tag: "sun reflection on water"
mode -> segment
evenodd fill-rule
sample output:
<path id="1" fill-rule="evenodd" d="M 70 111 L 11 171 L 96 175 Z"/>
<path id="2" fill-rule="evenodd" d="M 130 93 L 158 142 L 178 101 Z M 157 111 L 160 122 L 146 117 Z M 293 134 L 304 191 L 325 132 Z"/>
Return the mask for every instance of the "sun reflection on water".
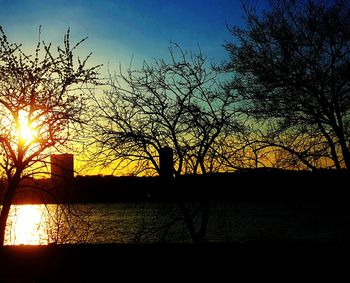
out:
<path id="1" fill-rule="evenodd" d="M 16 205 L 11 208 L 9 217 L 9 221 L 7 225 L 6 237 L 5 244 L 10 245 L 19 245 L 23 244 L 28 245 L 42 245 L 48 243 L 48 239 L 44 236 L 42 232 L 46 230 L 45 225 L 46 225 L 45 216 L 45 212 L 40 206 L 36 205 Z"/>

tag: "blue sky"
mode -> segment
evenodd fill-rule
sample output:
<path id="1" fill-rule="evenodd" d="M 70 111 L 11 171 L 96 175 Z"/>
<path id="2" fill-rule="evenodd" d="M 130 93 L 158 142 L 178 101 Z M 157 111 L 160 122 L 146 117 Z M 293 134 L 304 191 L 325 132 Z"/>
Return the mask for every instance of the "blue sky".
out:
<path id="1" fill-rule="evenodd" d="M 65 32 L 70 26 L 73 42 L 87 36 L 88 40 L 81 49 L 82 54 L 93 52 L 93 63 L 101 63 L 105 65 L 109 62 L 110 67 L 117 66 L 120 62 L 124 65 L 129 63 L 132 55 L 135 61 L 148 60 L 152 58 L 166 58 L 168 54 L 168 47 L 171 40 L 181 45 L 183 49 L 194 51 L 198 50 L 198 44 L 209 60 L 219 62 L 227 58 L 227 54 L 223 47 L 224 41 L 232 39 L 226 25 L 241 25 L 243 13 L 241 7 L 240 0 L 191 0 L 165 1 L 157 0 L 131 0 L 127 1 L 115 0 L 0 0 L 0 22 L 10 40 L 23 44 L 26 48 L 34 46 L 38 36 L 38 26 L 42 25 L 42 38 L 46 41 L 57 44 L 61 42 Z"/>

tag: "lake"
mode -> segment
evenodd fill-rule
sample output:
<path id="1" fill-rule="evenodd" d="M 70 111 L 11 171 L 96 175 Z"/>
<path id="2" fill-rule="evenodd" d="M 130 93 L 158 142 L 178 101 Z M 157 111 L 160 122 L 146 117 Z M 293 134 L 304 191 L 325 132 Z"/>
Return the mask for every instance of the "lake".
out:
<path id="1" fill-rule="evenodd" d="M 182 215 L 176 203 L 142 202 L 135 203 L 114 203 L 62 205 L 12 205 L 7 225 L 5 243 L 7 245 L 46 245 L 52 243 L 137 243 L 160 242 L 191 242 L 185 224 L 181 219 Z M 350 209 L 346 203 L 329 201 L 324 203 L 260 201 L 251 202 L 245 201 L 238 202 L 226 201 L 211 201 L 210 206 L 210 216 L 207 234 L 207 242 L 242 242 L 266 240 L 277 240 L 331 242 L 340 242 L 349 241 L 350 237 L 349 221 Z M 196 210 L 196 203 L 190 203 L 191 209 Z"/>

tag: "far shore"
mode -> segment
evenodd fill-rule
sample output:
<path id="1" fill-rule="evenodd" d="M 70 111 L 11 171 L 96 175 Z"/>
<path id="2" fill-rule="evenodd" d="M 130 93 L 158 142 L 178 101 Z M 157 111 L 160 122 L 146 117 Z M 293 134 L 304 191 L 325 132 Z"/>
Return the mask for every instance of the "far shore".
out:
<path id="1" fill-rule="evenodd" d="M 118 176 L 78 176 L 68 183 L 57 186 L 50 179 L 30 180 L 22 184 L 15 196 L 13 204 L 40 204 L 63 203 L 95 203 L 118 202 L 159 201 L 198 200 L 262 200 L 269 199 L 278 200 L 327 199 L 331 198 L 340 199 L 348 198 L 348 189 L 346 185 L 349 179 L 349 173 L 345 171 L 328 170 L 308 171 L 302 171 L 282 170 L 270 168 L 240 170 L 232 173 L 215 173 L 203 175 L 183 175 L 173 180 L 164 181 L 157 176 L 153 177 Z M 4 184 L 0 182 L 0 199 L 2 199 L 2 188 Z"/>

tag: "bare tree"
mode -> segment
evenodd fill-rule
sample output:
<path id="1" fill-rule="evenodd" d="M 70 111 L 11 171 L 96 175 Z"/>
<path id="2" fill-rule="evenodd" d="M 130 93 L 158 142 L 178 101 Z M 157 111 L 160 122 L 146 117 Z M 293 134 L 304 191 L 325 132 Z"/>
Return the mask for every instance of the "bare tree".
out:
<path id="1" fill-rule="evenodd" d="M 349 134 L 350 92 L 350 10 L 349 1 L 338 0 L 330 1 L 296 1 L 290 0 L 276 1 L 268 1 L 270 9 L 258 14 L 253 7 L 245 4 L 246 23 L 244 28 L 236 27 L 229 28 L 236 41 L 225 44 L 231 58 L 225 69 L 233 73 L 233 86 L 237 92 L 245 101 L 245 111 L 261 123 L 260 129 L 266 129 L 263 144 L 284 150 L 286 154 L 309 168 L 324 167 L 326 163 L 337 169 L 350 168 Z"/>
<path id="2" fill-rule="evenodd" d="M 177 176 L 182 173 L 205 173 L 211 170 L 210 164 L 205 162 L 216 140 L 238 125 L 236 120 L 237 112 L 234 106 L 234 98 L 221 87 L 217 73 L 211 69 L 202 53 L 195 54 L 184 52 L 178 45 L 172 45 L 170 49 L 170 62 L 160 59 L 151 64 L 144 62 L 141 70 L 128 70 L 110 77 L 110 88 L 101 99 L 97 99 L 99 119 L 94 123 L 93 132 L 94 142 L 100 150 L 98 156 L 94 155 L 94 160 L 101 160 L 103 165 L 109 165 L 113 162 L 118 161 L 115 166 L 121 168 L 132 163 L 136 172 L 142 172 L 146 170 L 159 173 L 159 151 L 166 146 L 174 149 L 175 165 L 174 172 Z"/>
<path id="3" fill-rule="evenodd" d="M 65 34 L 63 47 L 58 47 L 56 51 L 52 51 L 51 44 L 46 44 L 39 38 L 34 55 L 28 55 L 22 50 L 21 45 L 9 42 L 2 28 L 0 27 L 0 144 L 1 153 L 0 166 L 6 180 L 5 191 L 0 218 L 0 245 L 4 244 L 4 236 L 7 219 L 14 195 L 21 182 L 36 172 L 45 172 L 47 157 L 52 149 L 57 150 L 71 140 L 76 125 L 83 122 L 83 113 L 87 107 L 84 90 L 88 83 L 93 83 L 96 78 L 97 67 L 87 67 L 87 61 L 90 55 L 85 60 L 75 59 L 72 54 L 85 39 L 81 40 L 74 46 L 70 46 L 70 30 Z"/>
<path id="4" fill-rule="evenodd" d="M 197 54 L 184 52 L 177 44 L 170 47 L 170 62 L 158 58 L 151 64 L 144 62 L 140 70 L 132 70 L 122 71 L 110 77 L 110 88 L 101 99 L 97 99 L 99 121 L 94 118 L 93 136 L 95 145 L 101 150 L 93 156 L 94 160 L 100 160 L 104 166 L 116 162 L 117 169 L 135 164 L 134 172 L 140 173 L 146 171 L 156 175 L 160 173 L 159 157 L 163 148 L 171 148 L 174 153 L 174 177 L 186 173 L 190 174 L 207 173 L 219 170 L 220 163 L 215 161 L 218 157 L 215 147 L 217 141 L 239 129 L 238 112 L 235 107 L 235 100 L 228 89 L 224 88 L 219 79 L 218 73 L 209 66 L 204 55 L 200 52 Z M 209 218 L 209 203 L 202 200 L 196 203 L 178 202 L 182 217 L 175 217 L 185 222 L 193 242 L 204 242 L 206 229 Z M 172 180 L 167 180 L 166 186 L 177 186 Z M 170 225 L 166 224 L 166 230 L 170 229 Z"/>

